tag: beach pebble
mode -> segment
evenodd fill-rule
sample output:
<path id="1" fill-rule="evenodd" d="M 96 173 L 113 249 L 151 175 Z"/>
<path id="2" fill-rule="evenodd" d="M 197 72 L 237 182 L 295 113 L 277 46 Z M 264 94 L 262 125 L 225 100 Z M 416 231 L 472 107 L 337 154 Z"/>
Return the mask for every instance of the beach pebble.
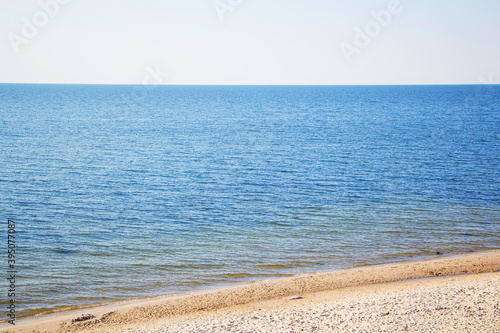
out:
<path id="1" fill-rule="evenodd" d="M 81 316 L 77 317 L 77 318 L 72 320 L 72 323 L 84 321 L 95 318 L 95 316 L 91 314 L 82 314 Z"/>

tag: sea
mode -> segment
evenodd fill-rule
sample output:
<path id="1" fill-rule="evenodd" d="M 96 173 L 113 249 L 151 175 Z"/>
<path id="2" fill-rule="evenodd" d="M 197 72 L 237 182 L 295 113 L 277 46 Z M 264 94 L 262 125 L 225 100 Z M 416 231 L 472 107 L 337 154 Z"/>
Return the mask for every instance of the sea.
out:
<path id="1" fill-rule="evenodd" d="M 7 304 L 14 298 L 18 318 L 102 303 L 215 288 L 259 280 L 373 264 L 420 259 L 500 248 L 500 85 L 337 86 L 173 86 L 0 84 L 0 231 L 3 241 L 0 247 L 2 319 L 8 319 Z M 15 258 L 8 258 L 9 221 L 15 225 Z M 15 271 L 15 297 L 6 297 L 10 284 L 8 278 L 11 270 Z"/>

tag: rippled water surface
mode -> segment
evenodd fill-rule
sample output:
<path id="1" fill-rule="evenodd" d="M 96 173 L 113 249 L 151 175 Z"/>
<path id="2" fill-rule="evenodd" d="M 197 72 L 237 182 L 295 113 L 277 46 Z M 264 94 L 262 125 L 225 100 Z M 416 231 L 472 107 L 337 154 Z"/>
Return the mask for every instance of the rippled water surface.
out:
<path id="1" fill-rule="evenodd" d="M 40 313 L 50 309 L 177 292 L 263 278 L 367 264 L 431 256 L 434 252 L 455 253 L 500 247 L 500 86 L 372 86 L 356 87 L 274 86 L 170 86 L 156 87 L 52 85 L 5 85 L 0 85 L 0 211 L 7 235 L 7 218 L 17 221 L 17 300 L 21 316 Z"/>

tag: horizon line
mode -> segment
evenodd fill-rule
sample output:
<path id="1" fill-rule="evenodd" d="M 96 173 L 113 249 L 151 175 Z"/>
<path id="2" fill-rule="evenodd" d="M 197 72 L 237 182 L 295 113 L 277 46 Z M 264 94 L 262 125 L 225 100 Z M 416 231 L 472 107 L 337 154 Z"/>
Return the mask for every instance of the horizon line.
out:
<path id="1" fill-rule="evenodd" d="M 0 82 L 0 85 L 85 85 L 92 86 L 90 85 L 115 86 L 144 86 L 153 87 L 157 86 L 161 87 L 174 86 L 326 86 L 324 87 L 331 86 L 465 86 L 470 85 L 472 86 L 476 85 L 481 86 L 488 85 L 488 86 L 495 85 L 500 85 L 500 83 L 428 83 L 420 83 L 398 84 L 150 84 L 128 83 L 71 83 L 29 82 Z"/>

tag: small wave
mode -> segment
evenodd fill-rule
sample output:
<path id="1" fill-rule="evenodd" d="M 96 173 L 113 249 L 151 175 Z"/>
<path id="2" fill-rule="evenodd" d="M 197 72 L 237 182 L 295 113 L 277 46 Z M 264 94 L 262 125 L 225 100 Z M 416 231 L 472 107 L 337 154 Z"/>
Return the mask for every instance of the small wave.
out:
<path id="1" fill-rule="evenodd" d="M 259 268 L 270 269 L 283 269 L 291 267 L 289 266 L 291 265 L 275 264 L 263 264 L 259 265 L 257 265 L 255 266 Z"/>
<path id="2" fill-rule="evenodd" d="M 63 248 L 60 248 L 56 249 L 51 250 L 56 253 L 63 254 L 72 254 L 78 252 L 75 250 L 67 249 Z"/>

